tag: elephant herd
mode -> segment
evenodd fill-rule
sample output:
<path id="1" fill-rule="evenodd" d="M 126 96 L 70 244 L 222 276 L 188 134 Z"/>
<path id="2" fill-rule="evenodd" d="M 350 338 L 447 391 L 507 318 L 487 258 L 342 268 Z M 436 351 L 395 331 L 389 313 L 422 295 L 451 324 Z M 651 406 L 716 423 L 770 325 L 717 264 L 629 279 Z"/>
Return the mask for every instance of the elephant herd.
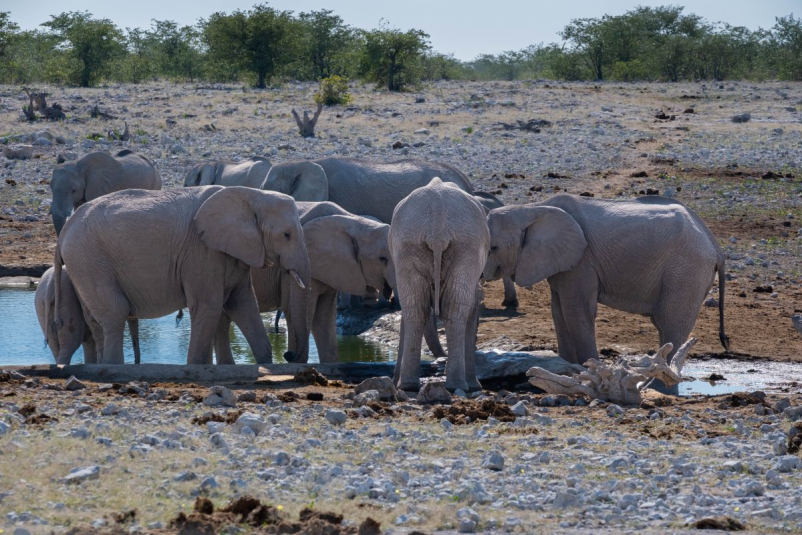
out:
<path id="1" fill-rule="evenodd" d="M 67 364 L 82 343 L 86 362 L 123 364 L 123 332 L 127 322 L 139 363 L 138 319 L 160 317 L 188 307 L 192 321 L 187 363 L 197 364 L 234 364 L 229 335 L 232 320 L 241 330 L 259 363 L 272 363 L 272 349 L 259 312 L 282 311 L 287 319 L 288 350 L 283 357 L 292 363 L 308 361 L 310 332 L 315 339 L 321 362 L 337 361 L 336 316 L 338 293 L 360 296 L 396 291 L 402 310 L 401 337 L 394 382 L 406 391 L 418 391 L 422 339 L 436 355 L 445 355 L 438 339 L 435 318 L 443 321 L 447 342 L 446 388 L 470 393 L 481 388 L 473 368 L 483 281 L 505 279 L 505 306 L 517 306 L 515 284 L 527 287 L 545 279 L 551 287 L 551 306 L 560 356 L 574 363 L 597 357 L 595 322 L 597 303 L 649 317 L 658 329 L 661 345 L 670 341 L 676 349 L 688 338 L 704 299 L 718 273 L 721 343 L 729 346 L 724 330 L 724 257 L 714 236 L 694 212 L 675 200 L 653 196 L 615 202 L 561 194 L 541 203 L 505 207 L 494 196 L 475 190 L 465 175 L 449 164 L 410 159 L 386 163 L 337 158 L 274 164 L 261 156 L 241 162 L 221 161 L 198 164 L 185 175 L 184 188 L 163 191 L 156 167 L 144 157 L 126 149 L 114 156 L 98 152 L 56 165 L 50 185 L 53 195 L 51 212 L 58 237 L 53 267 L 43 276 L 36 294 L 36 309 L 45 338 L 58 364 Z"/>

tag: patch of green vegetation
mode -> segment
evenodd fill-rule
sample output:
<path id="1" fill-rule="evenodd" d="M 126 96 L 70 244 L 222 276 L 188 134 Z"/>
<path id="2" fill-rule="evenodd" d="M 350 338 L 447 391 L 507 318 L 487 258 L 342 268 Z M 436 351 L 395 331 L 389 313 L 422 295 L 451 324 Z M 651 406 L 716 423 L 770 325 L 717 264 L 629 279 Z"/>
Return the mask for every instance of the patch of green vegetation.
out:
<path id="1" fill-rule="evenodd" d="M 85 139 L 89 139 L 93 141 L 97 141 L 101 139 L 103 139 L 103 137 L 101 134 L 97 133 L 91 133 L 93 134 L 88 134 Z"/>
<path id="2" fill-rule="evenodd" d="M 140 128 L 137 128 L 134 132 L 134 134 L 139 136 L 143 136 L 147 135 L 147 132 L 144 130 Z"/>
<path id="3" fill-rule="evenodd" d="M 474 130 L 472 126 L 468 126 L 465 130 L 466 133 L 468 134 L 472 134 Z"/>

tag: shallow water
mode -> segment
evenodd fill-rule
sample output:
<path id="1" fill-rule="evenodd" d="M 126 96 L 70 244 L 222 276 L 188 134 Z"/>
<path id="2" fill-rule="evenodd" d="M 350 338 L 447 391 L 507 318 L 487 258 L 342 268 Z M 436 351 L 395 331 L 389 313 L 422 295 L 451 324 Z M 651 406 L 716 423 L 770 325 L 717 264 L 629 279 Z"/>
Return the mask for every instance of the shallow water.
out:
<path id="1" fill-rule="evenodd" d="M 802 364 L 797 363 L 775 362 L 765 360 L 757 361 L 749 361 L 729 359 L 715 359 L 705 360 L 691 359 L 682 370 L 683 376 L 695 378 L 680 384 L 680 395 L 700 394 L 705 395 L 715 395 L 739 392 L 761 390 L 765 392 L 802 392 Z M 705 380 L 713 373 L 720 374 L 725 378 L 719 381 L 711 381 Z"/>
<path id="2" fill-rule="evenodd" d="M 34 291 L 18 289 L 0 289 L 0 365 L 50 364 L 54 362 L 52 354 L 44 342 L 44 336 L 39 325 L 34 306 Z M 185 364 L 189 344 L 191 319 L 185 309 L 183 321 L 176 327 L 175 314 L 156 319 L 140 320 L 139 335 L 143 363 Z M 340 361 L 378 362 L 395 361 L 395 352 L 385 345 L 364 340 L 357 336 L 338 336 Z M 255 363 L 250 347 L 238 328 L 232 324 L 232 352 L 237 363 Z M 287 348 L 286 333 L 273 334 L 273 313 L 262 314 L 273 348 L 274 362 L 285 362 L 282 356 Z M 124 344 L 125 363 L 133 363 L 134 357 L 129 335 L 126 328 Z M 310 335 L 310 362 L 319 363 L 317 349 Z M 73 357 L 72 364 L 84 363 L 83 349 L 79 349 Z M 280 326 L 285 326 L 283 319 Z"/>

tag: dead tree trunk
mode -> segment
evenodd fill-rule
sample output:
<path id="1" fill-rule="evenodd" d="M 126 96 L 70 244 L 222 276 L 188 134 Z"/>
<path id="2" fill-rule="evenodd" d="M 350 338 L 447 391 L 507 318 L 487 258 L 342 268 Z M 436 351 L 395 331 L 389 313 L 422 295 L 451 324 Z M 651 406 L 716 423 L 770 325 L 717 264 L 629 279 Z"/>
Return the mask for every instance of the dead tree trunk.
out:
<path id="1" fill-rule="evenodd" d="M 34 95 L 27 88 L 23 88 L 25 92 L 29 98 L 29 104 L 26 108 L 24 105 L 22 109 L 27 120 L 27 121 L 32 122 L 37 119 L 35 112 L 34 103 Z"/>
<path id="2" fill-rule="evenodd" d="M 317 109 L 312 118 L 310 119 L 307 111 L 304 110 L 303 119 L 301 119 L 295 109 L 292 109 L 292 114 L 298 126 L 300 134 L 303 138 L 315 137 L 314 130 L 315 126 L 323 108 L 322 104 L 318 104 Z"/>
<path id="3" fill-rule="evenodd" d="M 124 122 L 124 131 L 120 134 L 113 130 L 110 130 L 107 134 L 108 139 L 112 140 L 127 141 L 130 139 L 129 126 L 128 128 L 127 122 Z"/>

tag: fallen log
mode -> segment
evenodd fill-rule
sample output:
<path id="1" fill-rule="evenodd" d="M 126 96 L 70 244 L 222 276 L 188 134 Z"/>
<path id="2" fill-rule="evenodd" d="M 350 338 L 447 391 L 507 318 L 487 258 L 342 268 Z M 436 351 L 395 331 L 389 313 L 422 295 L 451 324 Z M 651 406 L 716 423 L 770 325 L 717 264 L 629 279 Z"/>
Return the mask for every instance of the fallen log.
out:
<path id="1" fill-rule="evenodd" d="M 312 118 L 310 119 L 308 112 L 304 109 L 303 119 L 301 119 L 295 109 L 292 109 L 292 114 L 298 126 L 300 134 L 303 138 L 315 137 L 314 130 L 315 126 L 323 108 L 322 104 L 318 104 L 317 109 Z"/>
<path id="2" fill-rule="evenodd" d="M 603 363 L 596 359 L 591 359 L 585 363 L 587 370 L 573 377 L 557 375 L 543 368 L 533 367 L 527 373 L 530 384 L 551 394 L 585 395 L 591 398 L 627 405 L 639 405 L 642 401 L 642 391 L 658 380 L 669 387 L 679 384 L 682 380 L 681 371 L 690 350 L 696 342 L 696 338 L 691 338 L 678 350 L 669 365 L 666 358 L 674 348 L 669 342 L 663 346 L 653 355 L 624 358 L 616 363 L 610 364 Z"/>

